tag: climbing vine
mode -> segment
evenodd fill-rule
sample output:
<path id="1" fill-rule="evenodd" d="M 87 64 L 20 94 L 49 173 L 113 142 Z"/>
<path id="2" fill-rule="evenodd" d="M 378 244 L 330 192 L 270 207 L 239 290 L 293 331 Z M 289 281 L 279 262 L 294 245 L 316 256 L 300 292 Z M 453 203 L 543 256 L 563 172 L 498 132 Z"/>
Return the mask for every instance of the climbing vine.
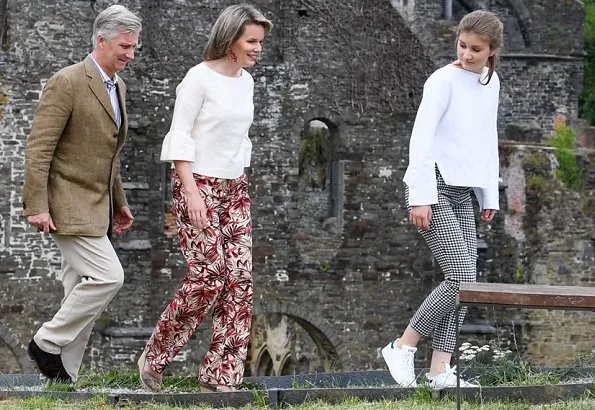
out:
<path id="1" fill-rule="evenodd" d="M 555 136 L 548 141 L 548 144 L 556 148 L 555 155 L 559 165 L 557 175 L 562 181 L 567 188 L 577 191 L 581 191 L 583 187 L 583 174 L 577 163 L 575 151 L 576 145 L 576 134 L 573 128 L 561 123 L 556 126 L 555 131 Z"/>
<path id="2" fill-rule="evenodd" d="M 582 117 L 590 121 L 592 125 L 595 125 L 595 0 L 584 0 L 585 19 L 584 30 L 584 47 L 586 54 L 584 58 L 584 66 L 583 89 L 580 99 L 580 112 Z"/>

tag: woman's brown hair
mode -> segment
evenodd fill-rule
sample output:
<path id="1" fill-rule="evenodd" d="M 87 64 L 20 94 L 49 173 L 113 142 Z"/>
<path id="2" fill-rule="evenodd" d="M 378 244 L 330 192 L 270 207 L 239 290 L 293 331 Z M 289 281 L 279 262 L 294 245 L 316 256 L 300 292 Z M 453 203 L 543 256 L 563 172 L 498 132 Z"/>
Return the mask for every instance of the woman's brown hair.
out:
<path id="1" fill-rule="evenodd" d="M 203 55 L 204 60 L 208 61 L 218 59 L 227 55 L 231 46 L 243 33 L 245 26 L 249 24 L 257 24 L 263 26 L 265 32 L 270 32 L 273 25 L 262 13 L 249 4 L 239 4 L 230 6 L 223 10 L 217 19 L 213 27 Z"/>

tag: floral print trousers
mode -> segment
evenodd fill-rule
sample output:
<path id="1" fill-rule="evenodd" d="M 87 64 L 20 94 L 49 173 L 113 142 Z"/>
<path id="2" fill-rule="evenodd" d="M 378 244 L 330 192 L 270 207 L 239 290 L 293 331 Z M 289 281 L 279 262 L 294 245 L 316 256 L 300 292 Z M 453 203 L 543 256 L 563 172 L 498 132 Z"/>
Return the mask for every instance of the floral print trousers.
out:
<path id="1" fill-rule="evenodd" d="M 196 183 L 205 201 L 210 226 L 200 231 L 189 223 L 186 194 L 178 175 L 172 171 L 173 209 L 176 215 L 181 250 L 187 262 L 189 270 L 182 284 L 161 316 L 147 345 L 146 360 L 160 374 L 186 343 L 212 307 L 213 334 L 210 346 L 199 371 L 199 379 L 202 383 L 235 386 L 242 382 L 251 326 L 253 299 L 252 264 L 252 229 L 247 179 L 245 175 L 235 179 L 222 179 L 194 174 Z"/>

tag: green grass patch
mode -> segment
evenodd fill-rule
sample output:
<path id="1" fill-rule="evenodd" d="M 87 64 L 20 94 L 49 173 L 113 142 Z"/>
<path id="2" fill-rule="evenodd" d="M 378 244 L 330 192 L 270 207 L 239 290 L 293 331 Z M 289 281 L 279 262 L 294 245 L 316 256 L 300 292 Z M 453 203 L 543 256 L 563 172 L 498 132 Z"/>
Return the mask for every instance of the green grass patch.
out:
<path id="1" fill-rule="evenodd" d="M 77 389 L 100 388 L 120 388 L 137 389 L 141 388 L 138 372 L 137 370 L 129 367 L 122 367 L 118 370 L 100 371 L 90 371 L 86 369 L 82 369 L 79 373 L 79 378 L 75 385 Z"/>
<path id="2" fill-rule="evenodd" d="M 110 405 L 107 398 L 99 396 L 91 400 L 81 401 L 70 401 L 54 399 L 47 397 L 35 397 L 22 400 L 13 399 L 7 400 L 0 400 L 0 409 L 7 410 L 105 410 L 111 409 L 150 410 L 197 409 L 208 409 L 207 405 L 183 406 L 168 405 L 151 402 L 132 404 L 120 403 L 116 405 Z M 353 397 L 336 404 L 331 404 L 318 400 L 298 405 L 285 406 L 284 408 L 295 410 L 448 410 L 455 408 L 455 402 L 451 399 L 429 402 L 421 402 L 416 399 L 401 400 L 397 401 L 390 400 L 371 402 Z M 595 406 L 595 397 L 587 397 L 583 399 L 540 405 L 532 405 L 524 403 L 464 403 L 463 408 L 467 410 L 592 410 Z M 252 410 L 263 409 L 258 405 L 251 405 L 240 408 L 243 410 Z"/>
<path id="3" fill-rule="evenodd" d="M 546 178 L 541 175 L 529 175 L 526 182 L 527 190 L 531 192 L 537 192 L 541 193 L 546 191 L 550 185 Z"/>
<path id="4" fill-rule="evenodd" d="M 560 375 L 553 372 L 543 372 L 535 371 L 527 362 L 520 360 L 503 360 L 498 365 L 493 367 L 488 371 L 478 377 L 479 385 L 486 386 L 516 386 L 539 385 L 548 385 L 560 383 L 561 379 Z"/>
<path id="5" fill-rule="evenodd" d="M 82 369 L 79 373 L 79 378 L 75 385 L 63 385 L 54 383 L 48 387 L 48 390 L 57 391 L 69 391 L 87 389 L 143 389 L 139 379 L 138 369 L 129 367 L 122 367 L 118 370 L 100 371 L 90 371 L 87 369 Z M 163 392 L 169 393 L 182 392 L 196 392 L 200 391 L 200 387 L 198 377 L 194 375 L 183 375 L 169 376 L 165 375 L 163 379 Z M 258 391 L 264 389 L 264 387 L 250 382 L 243 382 L 239 389 L 246 390 Z"/>

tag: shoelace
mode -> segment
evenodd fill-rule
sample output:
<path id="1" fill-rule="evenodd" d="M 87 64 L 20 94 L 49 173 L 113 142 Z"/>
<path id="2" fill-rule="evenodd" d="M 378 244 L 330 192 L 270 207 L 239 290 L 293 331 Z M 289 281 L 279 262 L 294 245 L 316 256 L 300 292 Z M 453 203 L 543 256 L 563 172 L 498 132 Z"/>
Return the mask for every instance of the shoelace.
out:
<path id="1" fill-rule="evenodd" d="M 401 356 L 404 360 L 404 368 L 407 369 L 407 376 L 411 378 L 412 380 L 415 379 L 414 364 L 414 356 L 412 353 L 408 352 L 406 353 L 408 354 Z"/>

